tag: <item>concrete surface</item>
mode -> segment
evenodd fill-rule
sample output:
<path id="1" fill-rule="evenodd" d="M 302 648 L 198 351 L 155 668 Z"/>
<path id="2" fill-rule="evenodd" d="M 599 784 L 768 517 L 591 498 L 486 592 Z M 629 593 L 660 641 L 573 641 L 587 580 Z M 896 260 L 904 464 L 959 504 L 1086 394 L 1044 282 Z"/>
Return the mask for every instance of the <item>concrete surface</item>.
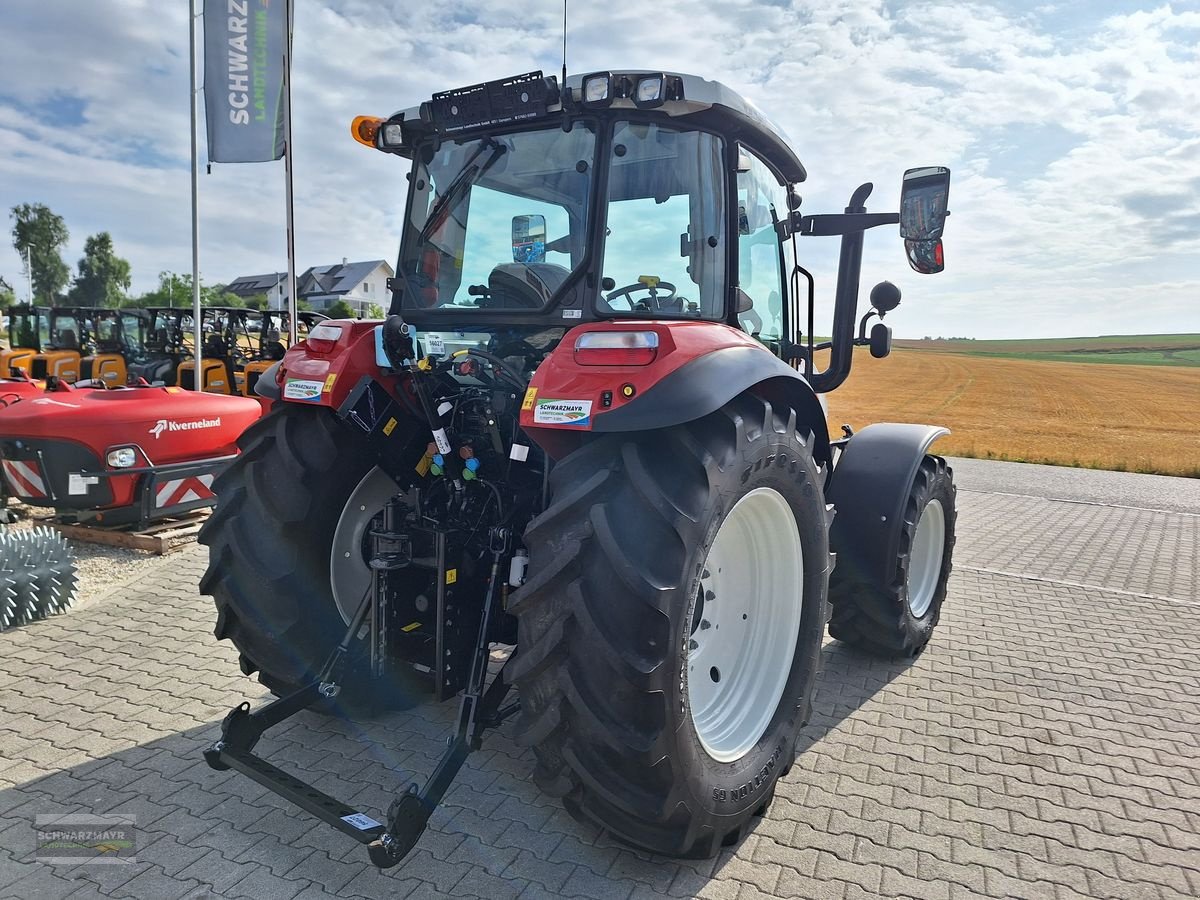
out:
<path id="1" fill-rule="evenodd" d="M 174 898 L 467 897 L 822 897 L 1194 897 L 1200 894 L 1200 595 L 1197 572 L 1198 483 L 1177 479 L 962 460 L 958 465 L 960 517 L 956 567 L 941 625 L 928 651 L 911 664 L 875 661 L 829 642 L 805 749 L 766 816 L 744 842 L 712 861 L 677 861 L 631 852 L 571 818 L 527 780 L 533 762 L 503 727 L 474 755 L 410 859 L 386 873 L 371 867 L 361 846 L 293 809 L 240 776 L 208 770 L 199 757 L 227 710 L 242 699 L 262 700 L 265 691 L 238 673 L 233 649 L 212 639 L 212 602 L 194 593 L 205 560 L 200 548 L 174 555 L 124 589 L 58 618 L 0 635 L 0 898 Z M 392 792 L 431 770 L 455 710 L 447 703 L 356 725 L 303 714 L 262 742 L 262 751 L 276 763 L 306 771 L 318 786 L 381 818 Z M 136 864 L 57 866 L 34 861 L 34 815 L 73 812 L 133 814 L 140 835 Z"/>

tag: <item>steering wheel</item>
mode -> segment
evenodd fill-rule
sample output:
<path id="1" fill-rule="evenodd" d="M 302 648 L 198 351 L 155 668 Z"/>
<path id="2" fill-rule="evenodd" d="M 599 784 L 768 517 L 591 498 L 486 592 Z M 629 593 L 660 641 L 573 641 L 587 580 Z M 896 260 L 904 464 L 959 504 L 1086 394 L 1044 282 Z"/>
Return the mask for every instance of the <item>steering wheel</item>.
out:
<path id="1" fill-rule="evenodd" d="M 605 299 L 610 305 L 615 298 L 624 297 L 629 304 L 631 310 L 637 309 L 638 305 L 631 295 L 638 290 L 648 292 L 649 296 L 638 303 L 650 302 L 646 309 L 659 310 L 663 308 L 663 304 L 674 299 L 676 295 L 676 288 L 674 284 L 664 281 L 660 281 L 654 286 L 640 282 L 611 291 Z M 667 291 L 664 296 L 660 291 Z"/>

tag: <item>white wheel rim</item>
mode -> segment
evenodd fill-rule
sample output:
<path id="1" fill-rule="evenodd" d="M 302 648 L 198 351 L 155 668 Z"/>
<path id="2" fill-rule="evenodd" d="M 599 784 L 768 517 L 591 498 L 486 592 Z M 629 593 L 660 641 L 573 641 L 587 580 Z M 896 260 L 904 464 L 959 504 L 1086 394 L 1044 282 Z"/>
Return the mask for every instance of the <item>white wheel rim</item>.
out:
<path id="1" fill-rule="evenodd" d="M 918 521 L 911 551 L 908 570 L 908 605 L 913 616 L 919 619 L 925 616 L 932 604 L 941 572 L 945 538 L 945 513 L 939 500 L 932 499 L 925 507 Z"/>
<path id="2" fill-rule="evenodd" d="M 366 474 L 351 494 L 344 506 L 335 529 L 330 555 L 330 585 L 335 603 L 344 622 L 348 625 L 371 584 L 372 576 L 363 551 L 365 536 L 372 520 L 399 490 L 397 484 L 378 466 Z"/>
<path id="3" fill-rule="evenodd" d="M 733 762 L 748 753 L 762 737 L 776 712 L 790 673 L 801 622 L 804 573 L 802 551 L 795 515 L 782 495 L 770 488 L 757 488 L 744 495 L 732 508 L 720 526 L 711 547 L 701 577 L 688 654 L 688 697 L 693 725 L 704 750 L 718 762 Z"/>

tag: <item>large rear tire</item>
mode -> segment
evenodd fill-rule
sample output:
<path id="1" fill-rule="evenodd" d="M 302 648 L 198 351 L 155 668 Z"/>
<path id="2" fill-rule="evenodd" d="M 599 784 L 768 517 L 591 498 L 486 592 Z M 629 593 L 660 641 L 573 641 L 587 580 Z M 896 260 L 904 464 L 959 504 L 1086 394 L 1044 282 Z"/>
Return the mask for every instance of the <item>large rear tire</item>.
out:
<path id="1" fill-rule="evenodd" d="M 241 670 L 248 675 L 257 672 L 260 681 L 279 696 L 312 680 L 346 629 L 355 604 L 370 581 L 360 542 L 346 549 L 344 563 L 330 564 L 336 535 L 362 535 L 370 521 L 397 488 L 376 466 L 364 442 L 325 409 L 280 404 L 239 438 L 240 457 L 216 479 L 217 507 L 200 532 L 199 541 L 210 548 L 209 566 L 200 583 L 200 592 L 212 595 L 217 609 L 216 638 L 231 640 L 240 653 Z M 355 658 L 344 679 L 341 701 L 350 707 L 403 708 L 419 700 L 415 680 L 398 676 L 383 684 L 369 683 L 363 658 Z M 394 486 L 381 491 L 381 480 Z"/>
<path id="2" fill-rule="evenodd" d="M 758 397 L 744 395 L 702 420 L 661 431 L 604 436 L 564 459 L 552 473 L 552 505 L 526 528 L 530 577 L 509 603 L 519 622 L 518 653 L 510 676 L 520 689 L 522 712 L 517 738 L 536 752 L 535 780 L 577 816 L 594 821 L 625 842 L 665 855 L 705 857 L 738 840 L 753 815 L 764 812 L 778 779 L 793 762 L 798 731 L 809 715 L 825 620 L 829 556 L 822 476 L 790 410 L 777 411 Z"/>
<path id="3" fill-rule="evenodd" d="M 926 647 L 939 620 L 951 571 L 956 519 L 956 494 L 952 471 L 943 458 L 927 454 L 918 469 L 906 502 L 898 555 L 892 576 L 887 583 L 870 582 L 836 568 L 831 576 L 829 591 L 832 610 L 829 632 L 832 637 L 880 657 L 916 656 Z"/>

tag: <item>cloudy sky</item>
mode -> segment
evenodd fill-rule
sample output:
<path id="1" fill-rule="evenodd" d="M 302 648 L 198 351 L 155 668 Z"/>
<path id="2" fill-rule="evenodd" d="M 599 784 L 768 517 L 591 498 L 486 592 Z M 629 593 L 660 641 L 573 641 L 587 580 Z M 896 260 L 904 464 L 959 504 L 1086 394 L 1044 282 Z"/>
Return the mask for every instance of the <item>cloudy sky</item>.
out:
<path id="1" fill-rule="evenodd" d="M 894 233 L 868 235 L 863 285 L 889 277 L 905 290 L 904 304 L 889 319 L 899 336 L 950 335 L 1001 337 L 1200 331 L 1200 1 L 1158 4 L 1123 0 L 920 2 L 869 0 L 581 3 L 571 6 L 569 65 L 572 72 L 629 67 L 693 72 L 721 81 L 749 96 L 788 131 L 811 176 L 801 190 L 806 212 L 838 211 L 859 182 L 875 182 L 871 210 L 895 209 L 904 168 L 939 163 L 953 169 L 946 273 L 926 278 L 909 271 Z M 88 234 L 107 229 L 133 268 L 135 292 L 154 286 L 158 272 L 190 270 L 188 14 L 184 0 L 4 0 L 0 13 L 0 206 L 41 201 L 65 217 L 72 234 L 66 257 L 73 268 Z M 382 0 L 296 0 L 294 109 L 298 265 L 395 256 L 404 186 L 402 161 L 364 149 L 349 139 L 348 123 L 355 114 L 390 114 L 439 90 L 535 69 L 557 72 L 561 64 L 561 4 L 539 0 L 510 4 L 442 0 L 423 4 Z M 201 179 L 201 269 L 210 283 L 285 267 L 282 162 L 217 166 Z M 809 239 L 805 245 L 825 295 L 832 294 L 836 239 Z M 7 239 L 0 248 L 0 273 L 23 294 L 21 264 Z"/>

